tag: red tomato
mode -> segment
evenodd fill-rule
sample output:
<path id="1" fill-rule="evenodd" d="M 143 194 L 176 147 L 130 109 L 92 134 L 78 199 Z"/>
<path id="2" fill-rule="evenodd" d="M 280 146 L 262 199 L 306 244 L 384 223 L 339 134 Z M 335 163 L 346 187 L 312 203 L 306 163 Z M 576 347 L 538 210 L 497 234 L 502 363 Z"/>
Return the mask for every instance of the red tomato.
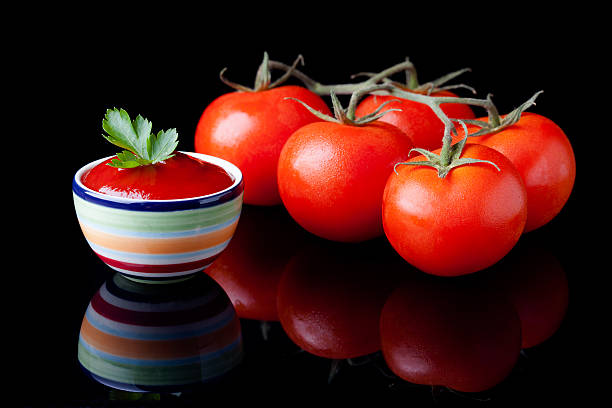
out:
<path id="1" fill-rule="evenodd" d="M 278 191 L 276 173 L 279 154 L 285 142 L 293 132 L 305 125 L 319 120 L 296 101 L 283 99 L 287 97 L 297 98 L 313 108 L 329 115 L 329 109 L 321 97 L 301 86 L 281 86 L 276 88 L 255 92 L 234 92 L 222 95 L 211 103 L 204 111 L 198 123 L 195 135 L 195 151 L 226 159 L 240 168 L 243 174 L 245 184 L 244 202 L 248 204 L 261 205 L 276 205 L 281 203 Z"/>
<path id="2" fill-rule="evenodd" d="M 260 207 L 245 205 L 242 210 L 241 218 L 235 233 L 229 245 L 210 267 L 205 270 L 224 290 L 231 300 L 239 317 L 267 321 L 278 321 L 276 306 L 276 293 L 281 274 L 292 255 L 301 247 L 307 234 L 293 221 L 282 206 L 270 207 Z"/>
<path id="3" fill-rule="evenodd" d="M 392 171 L 394 164 L 406 158 L 413 147 L 412 140 L 396 127 L 382 122 L 374 122 L 360 127 L 329 122 L 319 122 L 302 127 L 289 138 L 280 155 L 278 170 L 278 180 L 280 195 L 285 206 L 293 218 L 308 231 L 325 239 L 348 242 L 360 242 L 383 234 L 381 215 L 382 195 L 387 178 Z"/>
<path id="4" fill-rule="evenodd" d="M 562 129 L 549 119 L 540 115 L 528 112 L 522 114 L 520 120 L 515 124 L 497 133 L 468 139 L 469 143 L 477 143 L 485 145 L 497 150 L 509 158 L 523 178 L 528 193 L 528 213 L 525 232 L 533 230 L 547 223 L 557 215 L 568 200 L 574 184 L 576 171 L 575 157 L 571 144 Z M 477 131 L 478 127 L 468 126 L 468 134 Z M 459 135 L 454 140 L 464 137 L 463 129 L 459 129 Z M 486 117 L 479 120 L 487 121 Z"/>
<path id="5" fill-rule="evenodd" d="M 91 189 L 106 194 L 121 197 L 154 200 L 177 199 L 195 197 L 218 192 L 234 184 L 231 176 L 220 167 L 200 160 L 183 153 L 177 152 L 174 156 L 160 163 L 132 168 L 117 168 L 106 165 L 114 158 L 106 160 L 89 171 L 82 178 L 83 184 Z"/>
<path id="6" fill-rule="evenodd" d="M 380 332 L 383 356 L 390 369 L 401 378 L 412 383 L 435 386 L 444 386 L 463 392 L 478 392 L 487 390 L 502 382 L 508 375 L 515 365 L 521 350 L 521 337 L 520 320 L 511 303 L 505 298 L 474 283 L 446 279 L 440 280 L 423 275 L 419 278 L 411 278 L 389 296 L 381 313 Z"/>
<path id="7" fill-rule="evenodd" d="M 278 287 L 277 306 L 281 325 L 291 340 L 304 350 L 317 356 L 332 359 L 346 359 L 370 354 L 380 350 L 379 327 L 380 313 L 387 297 L 396 286 L 399 279 L 395 269 L 388 260 L 394 260 L 393 253 L 384 253 L 392 256 L 382 256 L 377 247 L 378 241 L 370 241 L 364 244 L 355 244 L 347 245 L 325 241 L 308 247 L 292 258 L 282 276 Z"/>
<path id="8" fill-rule="evenodd" d="M 388 95 L 370 95 L 362 100 L 356 110 L 356 116 L 362 116 L 372 112 L 383 103 L 396 98 L 402 101 L 388 103 L 384 109 L 401 109 L 401 111 L 394 111 L 386 113 L 379 120 L 396 126 L 409 136 L 413 141 L 416 147 L 432 150 L 441 148 L 444 131 L 444 125 L 428 105 Z M 474 119 L 475 115 L 471 108 L 466 104 L 448 103 L 440 106 L 443 111 L 449 118 L 468 119 Z M 448 96 L 457 97 L 454 93 L 447 91 L 431 93 L 431 96 Z"/>
<path id="9" fill-rule="evenodd" d="M 393 246 L 404 259 L 422 271 L 440 276 L 454 276 L 472 273 L 492 265 L 508 253 L 518 240 L 523 230 L 527 214 L 527 196 L 521 177 L 510 161 L 499 152 L 481 145 L 466 144 L 461 157 L 488 160 L 496 164 L 501 171 L 486 163 L 469 164 L 453 168 L 444 178 L 440 178 L 436 170 L 427 166 L 402 165 L 397 167 L 398 174 L 392 173 L 385 188 L 383 203 L 383 222 L 385 234 Z M 423 157 L 418 155 L 409 161 L 422 161 Z"/>

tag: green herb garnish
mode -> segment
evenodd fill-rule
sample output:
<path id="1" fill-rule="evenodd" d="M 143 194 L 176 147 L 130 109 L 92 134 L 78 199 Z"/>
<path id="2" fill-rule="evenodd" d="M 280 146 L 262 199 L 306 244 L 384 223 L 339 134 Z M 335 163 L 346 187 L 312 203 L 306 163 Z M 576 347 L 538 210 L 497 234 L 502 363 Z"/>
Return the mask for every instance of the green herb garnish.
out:
<path id="1" fill-rule="evenodd" d="M 126 150 L 117 154 L 115 159 L 107 164 L 112 167 L 123 168 L 131 168 L 158 163 L 174 156 L 174 152 L 178 144 L 178 134 L 175 128 L 164 131 L 159 131 L 156 135 L 151 133 L 152 125 L 148 120 L 139 115 L 132 121 L 126 111 L 122 109 L 108 109 L 102 123 L 102 127 L 109 135 L 101 135 L 110 142 Z"/>

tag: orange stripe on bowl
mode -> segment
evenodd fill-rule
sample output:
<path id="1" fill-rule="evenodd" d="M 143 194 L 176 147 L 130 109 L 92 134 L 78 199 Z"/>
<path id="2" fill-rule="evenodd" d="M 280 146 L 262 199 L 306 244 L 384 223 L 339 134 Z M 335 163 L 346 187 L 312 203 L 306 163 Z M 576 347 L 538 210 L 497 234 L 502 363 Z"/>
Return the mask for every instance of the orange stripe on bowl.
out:
<path id="1" fill-rule="evenodd" d="M 156 360 L 176 359 L 190 357 L 197 355 L 212 353 L 234 342 L 240 336 L 240 328 L 237 318 L 233 319 L 229 324 L 215 331 L 194 337 L 172 340 L 142 340 L 119 337 L 98 330 L 85 318 L 82 323 L 80 335 L 85 342 L 95 349 L 112 355 L 129 358 Z"/>
<path id="2" fill-rule="evenodd" d="M 168 254 L 197 251 L 209 248 L 220 244 L 231 238 L 236 228 L 238 220 L 222 229 L 194 236 L 175 238 L 143 238 L 127 237 L 100 231 L 80 223 L 84 236 L 92 243 L 105 248 L 119 251 L 146 254 Z"/>

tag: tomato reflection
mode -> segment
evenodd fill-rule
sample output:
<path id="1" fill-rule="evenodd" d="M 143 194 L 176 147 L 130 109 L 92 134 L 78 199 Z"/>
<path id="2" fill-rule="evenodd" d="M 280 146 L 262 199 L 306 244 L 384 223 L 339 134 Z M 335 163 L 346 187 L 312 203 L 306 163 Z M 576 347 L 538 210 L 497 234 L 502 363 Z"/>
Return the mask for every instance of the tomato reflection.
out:
<path id="1" fill-rule="evenodd" d="M 347 359 L 374 353 L 380 349 L 378 325 L 381 310 L 386 298 L 399 280 L 398 262 L 391 249 L 382 239 L 362 244 L 342 244 L 325 241 L 319 241 L 310 245 L 294 256 L 288 264 L 281 278 L 278 289 L 277 305 L 281 325 L 291 340 L 304 350 L 318 356 L 333 359 Z"/>
<path id="2" fill-rule="evenodd" d="M 552 336 L 559 328 L 565 316 L 568 305 L 568 283 L 566 274 L 561 264 L 551 252 L 536 242 L 528 242 L 525 238 L 497 267 L 489 277 L 491 284 L 506 293 L 514 305 L 520 316 L 522 331 L 522 348 L 529 348 L 540 344 Z"/>
<path id="3" fill-rule="evenodd" d="M 429 277 L 423 274 L 407 274 L 405 280 L 389 297 L 382 312 L 380 329 L 383 355 L 388 366 L 397 376 L 411 383 L 441 386 L 464 392 L 478 392 L 488 390 L 505 380 L 513 370 L 521 350 L 541 343 L 552 336 L 560 326 L 568 306 L 568 284 L 563 268 L 553 255 L 536 242 L 525 240 L 497 265 L 470 277 L 450 278 Z"/>
<path id="4" fill-rule="evenodd" d="M 290 340 L 309 354 L 335 360 L 353 360 L 383 350 L 372 359 L 382 358 L 393 374 L 409 383 L 439 386 L 470 393 L 488 390 L 503 382 L 512 372 L 522 349 L 537 345 L 551 337 L 560 326 L 566 312 L 568 301 L 567 280 L 561 264 L 534 239 L 525 238 L 499 263 L 472 276 L 455 278 L 434 277 L 421 273 L 398 256 L 385 239 L 379 239 L 359 244 L 343 244 L 319 239 L 305 232 L 293 222 L 282 207 L 267 208 L 246 206 L 234 239 L 224 254 L 207 271 L 228 293 L 240 317 L 268 321 L 277 320 Z"/>
<path id="5" fill-rule="evenodd" d="M 230 298 L 239 317 L 267 321 L 278 321 L 276 306 L 276 291 L 281 274 L 291 255 L 295 253 L 307 236 L 305 232 L 292 220 L 283 207 L 260 207 L 244 205 L 237 229 L 231 241 L 223 254 L 205 271 L 221 285 Z"/>
<path id="6" fill-rule="evenodd" d="M 472 279 L 439 279 L 416 275 L 407 280 L 390 295 L 381 314 L 380 329 L 383 355 L 390 369 L 401 378 L 412 383 L 428 385 L 442 385 L 459 391 L 472 392 L 484 391 L 503 381 L 514 367 L 521 349 L 521 339 L 520 320 L 511 302 L 506 298 L 490 291 Z"/>

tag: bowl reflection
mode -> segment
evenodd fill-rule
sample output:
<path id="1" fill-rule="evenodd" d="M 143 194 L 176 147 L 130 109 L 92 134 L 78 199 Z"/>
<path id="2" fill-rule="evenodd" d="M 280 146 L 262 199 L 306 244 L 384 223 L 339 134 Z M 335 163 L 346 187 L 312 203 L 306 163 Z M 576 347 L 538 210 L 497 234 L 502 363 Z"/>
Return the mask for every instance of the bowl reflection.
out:
<path id="1" fill-rule="evenodd" d="M 231 372 L 242 360 L 242 341 L 240 325 L 231 302 L 221 288 L 204 273 L 195 274 L 180 281 L 159 285 L 137 282 L 118 273 L 105 282 L 89 303 L 81 327 L 78 345 L 78 359 L 83 369 L 98 382 L 117 389 L 136 392 L 158 391 L 175 392 L 191 386 L 214 381 Z"/>

